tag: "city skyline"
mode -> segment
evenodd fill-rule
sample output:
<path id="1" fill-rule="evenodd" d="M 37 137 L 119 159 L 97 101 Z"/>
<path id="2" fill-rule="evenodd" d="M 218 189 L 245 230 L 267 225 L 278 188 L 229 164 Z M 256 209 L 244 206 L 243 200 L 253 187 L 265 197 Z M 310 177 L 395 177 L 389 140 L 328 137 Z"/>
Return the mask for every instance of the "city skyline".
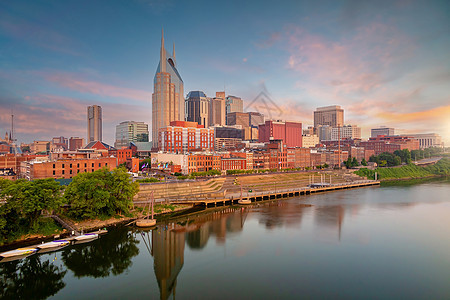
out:
<path id="1" fill-rule="evenodd" d="M 244 109 L 265 86 L 281 111 L 281 119 L 297 121 L 307 125 L 313 125 L 313 111 L 319 106 L 340 105 L 345 111 L 345 124 L 361 126 L 363 138 L 369 138 L 371 129 L 382 125 L 395 128 L 397 134 L 437 132 L 447 146 L 450 142 L 450 86 L 450 60 L 446 50 L 450 46 L 448 3 L 441 1 L 420 4 L 413 1 L 386 2 L 382 5 L 349 1 L 340 4 L 314 5 L 304 2 L 277 4 L 259 2 L 237 6 L 204 2 L 185 3 L 152 1 L 116 2 L 82 2 L 48 3 L 37 1 L 18 1 L 0 4 L 0 42 L 3 46 L 0 58 L 0 131 L 9 131 L 11 110 L 15 116 L 15 135 L 20 143 L 60 136 L 86 136 L 86 107 L 95 104 L 103 107 L 103 140 L 110 145 L 114 143 L 115 126 L 123 121 L 134 120 L 152 124 L 151 111 L 154 71 L 157 67 L 160 47 L 161 28 L 164 27 L 167 45 L 177 44 L 177 64 L 184 81 L 184 97 L 190 91 L 203 90 L 209 98 L 221 90 L 244 99 Z M 207 15 L 200 20 L 178 21 L 201 9 L 213 9 L 222 13 Z"/>

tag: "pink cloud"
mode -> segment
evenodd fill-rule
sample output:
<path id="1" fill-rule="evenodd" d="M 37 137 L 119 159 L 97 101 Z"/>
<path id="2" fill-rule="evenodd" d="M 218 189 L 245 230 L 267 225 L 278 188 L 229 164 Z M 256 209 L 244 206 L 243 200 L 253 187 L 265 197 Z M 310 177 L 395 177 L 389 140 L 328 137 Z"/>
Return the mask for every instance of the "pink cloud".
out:
<path id="1" fill-rule="evenodd" d="M 137 100 L 140 101 L 151 102 L 152 93 L 147 91 L 134 89 L 112 85 L 102 83 L 79 78 L 71 74 L 58 72 L 59 73 L 44 73 L 44 76 L 48 81 L 56 83 L 61 86 L 83 93 L 88 93 L 102 96 Z"/>
<path id="2" fill-rule="evenodd" d="M 49 140 L 54 136 L 58 136 L 62 135 L 66 137 L 75 136 L 86 137 L 87 116 L 86 115 L 87 106 L 93 103 L 87 103 L 79 99 L 46 94 L 38 94 L 24 97 L 24 101 L 18 101 L 14 106 L 15 129 L 16 135 L 19 141 L 29 142 L 40 139 Z M 151 112 L 150 105 L 146 106 L 127 104 L 108 103 L 106 104 L 101 104 L 103 112 L 103 131 L 104 141 L 111 144 L 114 142 L 115 126 L 121 122 L 127 120 L 143 121 L 151 125 Z M 11 108 L 3 105 L 0 108 L 0 128 L 9 131 L 11 119 Z"/>
<path id="3" fill-rule="evenodd" d="M 287 63 L 287 67 L 305 75 L 318 84 L 330 86 L 337 92 L 345 93 L 354 92 L 368 92 L 380 87 L 384 83 L 390 79 L 386 71 L 388 67 L 402 60 L 410 54 L 411 43 L 405 35 L 398 31 L 395 27 L 377 23 L 374 23 L 368 26 L 359 28 L 354 36 L 346 39 L 334 40 L 317 34 L 313 34 L 302 28 L 291 26 L 287 31 L 287 47 L 290 54 Z"/>

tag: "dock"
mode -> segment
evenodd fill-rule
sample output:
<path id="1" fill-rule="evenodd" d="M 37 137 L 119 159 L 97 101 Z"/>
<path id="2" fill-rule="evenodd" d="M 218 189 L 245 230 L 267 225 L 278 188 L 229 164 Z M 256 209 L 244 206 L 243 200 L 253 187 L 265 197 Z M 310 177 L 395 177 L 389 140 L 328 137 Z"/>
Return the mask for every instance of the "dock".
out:
<path id="1" fill-rule="evenodd" d="M 293 188 L 258 192 L 243 192 L 241 198 L 241 193 L 225 193 L 225 197 L 216 199 L 187 199 L 172 200 L 169 202 L 176 204 L 185 204 L 198 205 L 206 207 L 212 207 L 238 204 L 239 199 L 248 200 L 253 202 L 294 197 L 324 192 L 348 189 L 372 186 L 380 185 L 380 181 L 368 180 L 362 180 L 358 181 L 353 181 L 349 183 L 342 183 L 322 185 L 315 185 L 308 187 Z"/>

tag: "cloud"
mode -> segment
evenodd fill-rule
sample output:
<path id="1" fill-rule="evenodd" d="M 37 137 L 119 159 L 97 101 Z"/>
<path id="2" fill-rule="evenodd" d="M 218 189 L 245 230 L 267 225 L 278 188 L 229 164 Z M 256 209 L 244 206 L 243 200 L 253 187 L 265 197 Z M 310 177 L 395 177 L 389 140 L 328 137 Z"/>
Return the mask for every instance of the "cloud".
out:
<path id="1" fill-rule="evenodd" d="M 76 42 L 52 29 L 47 28 L 38 23 L 32 23 L 26 20 L 13 18 L 3 13 L 0 16 L 0 28 L 4 33 L 4 34 L 16 39 L 22 40 L 32 45 L 54 51 L 75 56 L 81 55 L 78 51 L 73 50 L 80 47 L 80 43 Z"/>
<path id="2" fill-rule="evenodd" d="M 440 123 L 448 120 L 450 113 L 450 105 L 438 107 L 423 111 L 411 112 L 407 113 L 397 112 L 388 112 L 386 111 L 377 113 L 377 117 L 387 120 L 394 120 L 397 122 L 404 123 L 421 122 Z M 448 102 L 450 104 L 450 98 Z"/>
<path id="3" fill-rule="evenodd" d="M 307 76 L 309 80 L 322 85 L 330 87 L 341 93 L 359 92 L 366 93 L 378 88 L 388 82 L 399 76 L 394 70 L 393 66 L 404 60 L 411 53 L 412 45 L 408 38 L 393 26 L 379 23 L 373 23 L 357 29 L 354 34 L 341 39 L 330 38 L 330 37 L 312 33 L 303 28 L 296 26 L 289 26 L 287 32 L 287 47 L 289 56 L 286 67 Z"/>
<path id="4" fill-rule="evenodd" d="M 48 94 L 37 94 L 20 98 L 10 98 L 0 97 L 0 127 L 5 131 L 9 131 L 11 119 L 11 107 L 3 104 L 14 102 L 14 108 L 15 132 L 19 141 L 30 142 L 34 140 L 48 140 L 55 136 L 63 136 L 67 137 L 78 136 L 86 138 L 86 134 L 87 118 L 86 114 L 87 106 L 93 104 L 84 100 L 80 99 Z M 103 131 L 104 141 L 111 144 L 114 142 L 115 126 L 121 122 L 127 120 L 143 121 L 151 125 L 151 114 L 150 105 L 140 105 L 117 103 L 109 103 L 107 104 L 102 104 L 103 116 Z"/>
<path id="5" fill-rule="evenodd" d="M 151 92 L 112 85 L 89 80 L 81 78 L 77 78 L 75 75 L 67 73 L 55 72 L 57 73 L 43 73 L 45 79 L 49 81 L 78 92 L 84 93 L 88 93 L 105 97 L 113 97 L 118 98 L 135 100 L 147 102 L 150 102 L 152 96 Z"/>

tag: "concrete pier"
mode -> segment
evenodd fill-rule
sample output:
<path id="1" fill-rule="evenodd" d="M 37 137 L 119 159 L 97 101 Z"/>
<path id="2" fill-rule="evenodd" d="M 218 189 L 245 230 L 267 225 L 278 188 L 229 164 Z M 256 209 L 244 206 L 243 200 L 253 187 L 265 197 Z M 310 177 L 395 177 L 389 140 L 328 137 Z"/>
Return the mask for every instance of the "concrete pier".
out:
<path id="1" fill-rule="evenodd" d="M 249 200 L 253 202 L 276 199 L 286 198 L 312 194 L 317 193 L 347 189 L 371 186 L 379 185 L 381 181 L 365 180 L 360 181 L 353 181 L 350 183 L 343 183 L 333 184 L 325 186 L 293 188 L 259 192 L 244 192 L 242 196 L 242 200 Z M 170 203 L 199 205 L 207 207 L 213 207 L 237 204 L 241 197 L 240 193 L 232 193 L 230 194 L 226 193 L 224 198 L 216 199 L 194 199 L 172 200 Z"/>

